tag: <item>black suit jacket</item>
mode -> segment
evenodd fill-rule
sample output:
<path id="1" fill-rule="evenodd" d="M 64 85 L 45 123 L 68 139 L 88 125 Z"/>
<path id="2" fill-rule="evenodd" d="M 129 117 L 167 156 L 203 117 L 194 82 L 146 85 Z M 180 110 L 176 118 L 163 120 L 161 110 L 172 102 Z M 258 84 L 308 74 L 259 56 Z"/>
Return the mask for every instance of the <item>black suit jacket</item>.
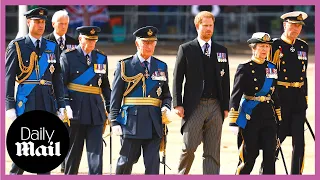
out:
<path id="1" fill-rule="evenodd" d="M 77 40 L 70 36 L 66 34 L 65 35 L 66 38 L 65 43 L 64 50 L 68 49 L 67 48 L 67 45 L 77 45 L 79 44 L 78 40 Z M 53 32 L 49 34 L 43 37 L 50 40 L 51 40 L 55 42 L 59 45 L 59 42 L 57 42 L 53 33 Z M 60 46 L 58 49 L 59 50 L 59 54 L 63 53 L 62 52 L 60 49 Z"/>
<path id="2" fill-rule="evenodd" d="M 183 44 L 179 46 L 173 77 L 173 107 L 179 106 L 183 106 L 185 111 L 185 116 L 182 121 L 181 128 L 181 132 L 183 127 L 183 126 L 188 119 L 199 103 L 201 98 L 204 86 L 203 54 L 202 50 L 197 39 L 197 38 L 192 41 Z M 229 101 L 230 97 L 230 86 L 229 67 L 227 50 L 225 47 L 213 42 L 212 41 L 211 50 L 211 55 L 210 60 L 214 60 L 216 70 L 217 94 L 217 98 L 220 102 L 221 112 L 223 116 L 223 110 L 228 110 Z M 225 53 L 227 61 L 225 62 L 218 62 L 217 53 Z M 183 97 L 182 96 L 182 87 L 184 79 L 185 78 Z"/>

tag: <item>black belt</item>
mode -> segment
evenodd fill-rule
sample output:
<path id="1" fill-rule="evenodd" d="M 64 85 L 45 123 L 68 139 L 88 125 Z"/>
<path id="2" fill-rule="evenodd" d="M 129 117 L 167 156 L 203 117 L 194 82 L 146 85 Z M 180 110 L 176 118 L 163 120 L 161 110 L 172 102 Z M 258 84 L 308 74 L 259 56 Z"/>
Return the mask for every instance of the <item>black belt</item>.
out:
<path id="1" fill-rule="evenodd" d="M 42 80 L 26 80 L 20 83 L 21 84 L 30 84 L 45 85 L 52 85 L 52 82 L 50 81 L 45 80 L 41 79 Z"/>

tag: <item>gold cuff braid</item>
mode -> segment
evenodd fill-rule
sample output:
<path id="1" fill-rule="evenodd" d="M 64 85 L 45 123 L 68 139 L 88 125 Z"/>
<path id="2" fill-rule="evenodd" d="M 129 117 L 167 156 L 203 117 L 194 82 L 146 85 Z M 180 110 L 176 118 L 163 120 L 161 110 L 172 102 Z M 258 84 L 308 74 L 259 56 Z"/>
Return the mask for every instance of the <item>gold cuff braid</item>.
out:
<path id="1" fill-rule="evenodd" d="M 239 113 L 237 110 L 236 112 L 234 108 L 231 108 L 228 114 L 228 118 L 231 124 L 232 123 L 236 123 L 236 121 L 239 115 Z"/>
<path id="2" fill-rule="evenodd" d="M 281 109 L 279 108 L 277 109 L 275 109 L 275 111 L 279 121 L 283 120 L 282 119 L 281 114 Z"/>

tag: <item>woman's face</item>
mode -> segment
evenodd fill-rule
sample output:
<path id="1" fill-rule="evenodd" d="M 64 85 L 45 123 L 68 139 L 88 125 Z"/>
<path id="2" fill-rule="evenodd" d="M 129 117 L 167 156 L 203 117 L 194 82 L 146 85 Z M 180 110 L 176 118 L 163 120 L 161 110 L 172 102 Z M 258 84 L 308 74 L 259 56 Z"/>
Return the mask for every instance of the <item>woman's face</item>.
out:
<path id="1" fill-rule="evenodd" d="M 258 58 L 262 59 L 266 59 L 267 56 L 270 52 L 271 45 L 267 43 L 257 43 L 256 47 L 253 50 L 253 55 Z"/>

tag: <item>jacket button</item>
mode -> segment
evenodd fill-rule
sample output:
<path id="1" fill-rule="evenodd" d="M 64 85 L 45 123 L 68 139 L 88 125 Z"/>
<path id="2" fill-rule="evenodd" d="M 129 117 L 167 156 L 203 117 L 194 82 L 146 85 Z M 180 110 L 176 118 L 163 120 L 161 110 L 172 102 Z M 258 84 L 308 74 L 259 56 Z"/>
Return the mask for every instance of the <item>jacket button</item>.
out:
<path id="1" fill-rule="evenodd" d="M 88 86 L 92 86 L 92 84 L 91 84 Z"/>
<path id="2" fill-rule="evenodd" d="M 285 80 L 288 80 L 288 77 L 285 77 Z"/>
<path id="3" fill-rule="evenodd" d="M 302 61 L 302 64 L 304 64 L 304 61 Z"/>
<path id="4" fill-rule="evenodd" d="M 286 69 L 283 69 L 283 72 L 286 72 Z"/>
<path id="5" fill-rule="evenodd" d="M 299 78 L 302 80 L 303 80 L 303 77 Z"/>
<path id="6" fill-rule="evenodd" d="M 254 78 L 254 81 L 257 81 L 257 78 Z"/>
<path id="7" fill-rule="evenodd" d="M 253 71 L 252 69 L 252 73 L 255 73 L 254 69 Z"/>
<path id="8" fill-rule="evenodd" d="M 255 90 L 258 90 L 258 87 L 255 87 Z"/>
<path id="9" fill-rule="evenodd" d="M 282 61 L 282 64 L 285 64 L 285 61 Z"/>

